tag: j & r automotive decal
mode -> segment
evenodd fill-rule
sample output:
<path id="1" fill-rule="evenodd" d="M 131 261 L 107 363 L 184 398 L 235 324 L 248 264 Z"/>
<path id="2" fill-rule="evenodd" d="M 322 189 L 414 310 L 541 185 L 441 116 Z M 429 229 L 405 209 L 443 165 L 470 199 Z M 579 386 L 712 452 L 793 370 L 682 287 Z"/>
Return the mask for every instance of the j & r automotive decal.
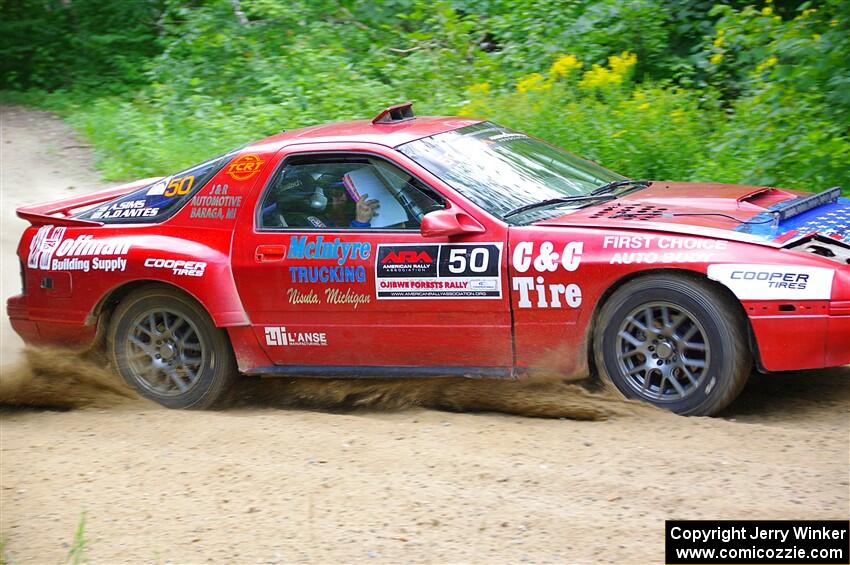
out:
<path id="1" fill-rule="evenodd" d="M 97 239 L 88 233 L 75 237 L 65 238 L 66 227 L 41 226 L 30 244 L 27 264 L 29 268 L 45 270 L 78 271 L 88 272 L 93 270 L 110 272 L 125 270 L 127 263 L 125 256 L 132 245 L 127 240 L 121 239 Z"/>
<path id="2" fill-rule="evenodd" d="M 229 188 L 228 184 L 216 184 L 210 189 L 209 194 L 193 196 L 190 201 L 190 218 L 210 218 L 222 220 L 227 220 L 235 218 L 242 201 L 242 195 L 232 195 L 228 194 Z"/>
<path id="3" fill-rule="evenodd" d="M 501 278 L 501 243 L 478 243 L 474 244 L 428 244 L 378 245 L 375 265 L 376 271 L 376 294 L 378 299 L 431 299 L 435 298 L 464 299 L 489 299 L 502 297 Z"/>

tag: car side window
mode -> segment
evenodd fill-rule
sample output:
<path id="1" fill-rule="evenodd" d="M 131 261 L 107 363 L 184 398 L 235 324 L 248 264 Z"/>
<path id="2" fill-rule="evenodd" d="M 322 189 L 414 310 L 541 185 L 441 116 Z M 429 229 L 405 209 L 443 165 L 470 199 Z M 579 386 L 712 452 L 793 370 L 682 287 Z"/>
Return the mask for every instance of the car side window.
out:
<path id="1" fill-rule="evenodd" d="M 258 225 L 260 229 L 371 229 L 418 229 L 423 216 L 431 211 L 444 208 L 445 204 L 442 198 L 426 185 L 399 167 L 383 159 L 364 155 L 339 154 L 321 155 L 311 154 L 287 158 L 276 172 L 267 187 L 258 212 Z"/>

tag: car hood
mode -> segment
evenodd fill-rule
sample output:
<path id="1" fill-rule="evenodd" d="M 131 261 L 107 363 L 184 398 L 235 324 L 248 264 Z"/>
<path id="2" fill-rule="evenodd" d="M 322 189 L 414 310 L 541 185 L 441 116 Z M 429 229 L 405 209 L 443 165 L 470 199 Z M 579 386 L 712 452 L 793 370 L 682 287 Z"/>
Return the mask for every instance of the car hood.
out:
<path id="1" fill-rule="evenodd" d="M 780 210 L 787 210 L 808 197 L 812 197 L 811 193 L 769 187 L 711 183 L 680 183 L 655 181 L 647 188 L 635 191 L 608 202 L 583 208 L 561 216 L 536 223 L 541 226 L 586 226 L 622 229 L 640 229 L 688 234 L 755 243 L 777 247 L 799 238 L 816 233 L 850 243 L 850 198 L 822 198 L 820 202 L 808 201 L 787 217 L 780 220 L 776 217 Z"/>

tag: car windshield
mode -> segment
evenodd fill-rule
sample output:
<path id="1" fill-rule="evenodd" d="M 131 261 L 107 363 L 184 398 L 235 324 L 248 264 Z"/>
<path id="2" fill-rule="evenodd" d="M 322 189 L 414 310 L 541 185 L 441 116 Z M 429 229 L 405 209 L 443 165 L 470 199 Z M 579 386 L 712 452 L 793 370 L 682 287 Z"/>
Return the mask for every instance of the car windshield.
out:
<path id="1" fill-rule="evenodd" d="M 488 122 L 483 122 L 399 145 L 398 150 L 428 170 L 486 211 L 511 223 L 526 223 L 559 215 L 558 208 L 586 206 L 594 201 L 591 197 L 571 202 L 552 202 L 539 208 L 533 207 L 521 213 L 514 212 L 523 207 L 552 200 L 573 197 L 587 197 L 594 189 L 611 182 L 626 180 L 623 176 L 529 136 Z"/>

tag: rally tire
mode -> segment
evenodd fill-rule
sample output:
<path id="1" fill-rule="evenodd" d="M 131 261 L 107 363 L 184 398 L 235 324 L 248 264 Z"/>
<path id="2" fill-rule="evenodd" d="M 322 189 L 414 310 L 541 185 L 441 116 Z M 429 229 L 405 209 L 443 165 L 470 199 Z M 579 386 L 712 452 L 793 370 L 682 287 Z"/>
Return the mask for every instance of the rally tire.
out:
<path id="1" fill-rule="evenodd" d="M 184 409 L 206 409 L 221 406 L 237 374 L 237 368 L 231 345 L 225 331 L 216 327 L 207 312 L 193 299 L 178 291 L 163 285 L 156 285 L 132 292 L 121 301 L 112 315 L 107 335 L 107 349 L 112 363 L 124 380 L 142 395 L 169 408 Z"/>
<path id="2" fill-rule="evenodd" d="M 709 282 L 694 276 L 671 274 L 643 276 L 623 285 L 608 298 L 599 312 L 593 335 L 595 364 L 602 382 L 629 398 L 639 399 L 679 414 L 703 416 L 714 415 L 736 398 L 747 382 L 752 366 L 746 322 L 739 306 L 725 293 L 716 288 Z"/>

